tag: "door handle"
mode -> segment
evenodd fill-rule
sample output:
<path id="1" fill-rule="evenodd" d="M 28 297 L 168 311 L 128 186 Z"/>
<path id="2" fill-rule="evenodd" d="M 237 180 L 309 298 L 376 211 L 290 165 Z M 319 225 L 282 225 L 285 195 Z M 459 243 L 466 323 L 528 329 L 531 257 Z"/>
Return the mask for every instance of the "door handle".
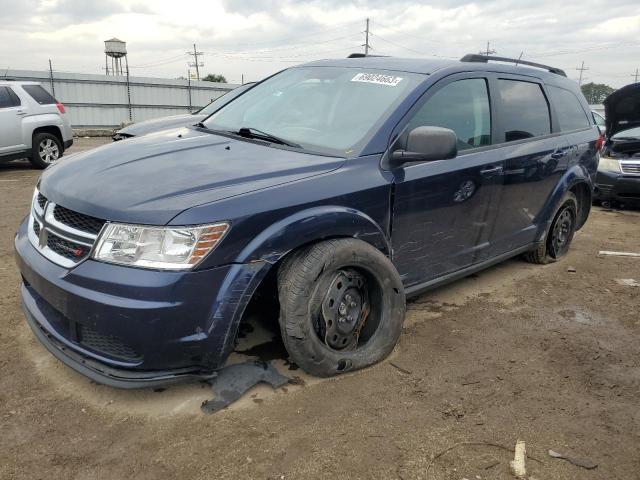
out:
<path id="1" fill-rule="evenodd" d="M 560 159 L 566 156 L 568 152 L 565 150 L 558 150 L 551 154 L 551 158 L 554 159 Z"/>
<path id="2" fill-rule="evenodd" d="M 503 170 L 503 166 L 494 166 L 486 168 L 480 171 L 480 174 L 485 177 L 492 177 L 501 174 Z"/>

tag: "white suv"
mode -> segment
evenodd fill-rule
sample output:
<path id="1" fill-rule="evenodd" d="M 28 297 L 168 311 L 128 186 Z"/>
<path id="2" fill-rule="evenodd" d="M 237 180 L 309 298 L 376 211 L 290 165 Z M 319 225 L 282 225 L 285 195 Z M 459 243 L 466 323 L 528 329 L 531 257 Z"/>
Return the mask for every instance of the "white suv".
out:
<path id="1" fill-rule="evenodd" d="M 34 82 L 12 81 L 0 81 L 0 161 L 9 160 L 28 157 L 34 166 L 41 169 L 45 168 L 62 157 L 64 150 L 70 147 L 73 143 L 73 133 L 69 122 L 65 114 L 65 108 L 39 84 Z"/>

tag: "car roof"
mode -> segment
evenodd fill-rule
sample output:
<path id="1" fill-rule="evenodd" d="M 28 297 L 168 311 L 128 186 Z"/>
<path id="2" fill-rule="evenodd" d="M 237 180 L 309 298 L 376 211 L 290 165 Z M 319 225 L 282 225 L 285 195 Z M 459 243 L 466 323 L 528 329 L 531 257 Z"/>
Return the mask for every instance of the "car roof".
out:
<path id="1" fill-rule="evenodd" d="M 445 69 L 449 73 L 476 71 L 484 71 L 532 76 L 550 83 L 562 84 L 563 86 L 577 84 L 563 76 L 540 68 L 504 63 L 469 61 L 441 58 L 406 58 L 375 56 L 361 56 L 363 57 L 322 60 L 306 63 L 301 66 L 330 66 L 356 68 L 367 68 L 429 75 Z"/>

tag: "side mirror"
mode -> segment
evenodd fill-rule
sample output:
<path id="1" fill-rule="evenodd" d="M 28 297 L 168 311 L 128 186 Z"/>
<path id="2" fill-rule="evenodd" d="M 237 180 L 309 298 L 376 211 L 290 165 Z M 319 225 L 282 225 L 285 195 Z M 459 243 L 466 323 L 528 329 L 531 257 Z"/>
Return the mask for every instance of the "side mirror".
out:
<path id="1" fill-rule="evenodd" d="M 415 162 L 427 162 L 439 160 L 451 159 L 457 157 L 457 137 L 454 131 L 445 128 L 430 126 L 421 126 L 416 128 L 409 132 L 406 144 L 406 150 L 396 150 L 392 152 L 389 161 L 391 168 L 398 167 L 406 163 Z"/>

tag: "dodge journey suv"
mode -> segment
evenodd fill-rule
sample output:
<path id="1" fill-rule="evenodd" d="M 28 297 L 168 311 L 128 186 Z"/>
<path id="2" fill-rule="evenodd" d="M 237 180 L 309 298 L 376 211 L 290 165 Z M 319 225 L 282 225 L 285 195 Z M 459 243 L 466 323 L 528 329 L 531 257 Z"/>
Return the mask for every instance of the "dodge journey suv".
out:
<path id="1" fill-rule="evenodd" d="M 575 232 L 587 221 L 598 160 L 598 131 L 579 87 L 558 69 L 504 58 L 470 55 L 457 62 L 370 57 L 320 61 L 288 69 L 267 78 L 196 126 L 164 131 L 80 153 L 45 170 L 34 192 L 31 212 L 19 228 L 15 242 L 22 283 L 21 291 L 26 318 L 35 335 L 57 358 L 98 382 L 126 388 L 215 375 L 234 347 L 240 322 L 253 301 L 263 310 L 274 307 L 289 358 L 312 375 L 329 376 L 362 368 L 384 359 L 395 346 L 402 329 L 406 298 L 518 255 L 533 263 L 551 263 L 566 254 Z"/>

